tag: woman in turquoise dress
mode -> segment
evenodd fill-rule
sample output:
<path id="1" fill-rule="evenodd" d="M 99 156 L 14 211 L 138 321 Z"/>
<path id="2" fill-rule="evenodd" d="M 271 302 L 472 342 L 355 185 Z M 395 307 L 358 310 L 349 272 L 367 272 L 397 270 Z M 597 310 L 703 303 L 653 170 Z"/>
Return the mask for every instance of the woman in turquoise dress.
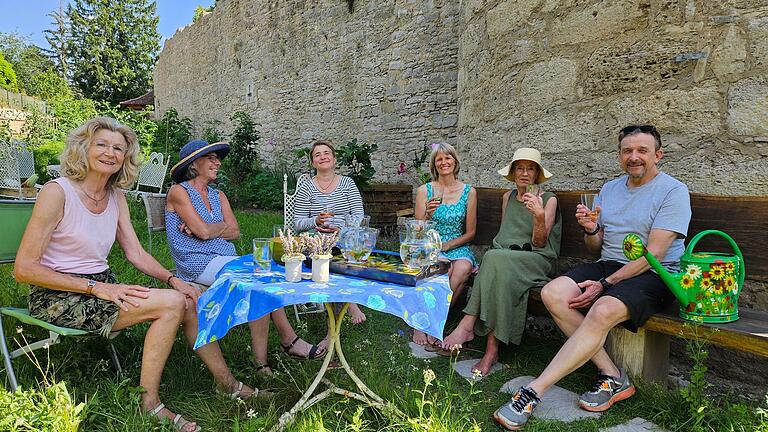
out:
<path id="1" fill-rule="evenodd" d="M 498 360 L 499 342 L 507 344 L 519 344 L 524 330 L 529 291 L 531 287 L 542 286 L 552 278 L 560 247 L 561 233 L 561 220 L 555 195 L 550 192 L 542 192 L 538 185 L 552 176 L 541 165 L 541 157 L 539 151 L 529 148 L 520 148 L 515 152 L 512 162 L 498 172 L 514 184 L 510 191 L 505 193 L 502 200 L 502 221 L 498 233 L 493 241 L 493 247 L 484 255 L 480 269 L 475 278 L 469 301 L 464 311 L 464 315 L 457 328 L 443 340 L 442 348 L 453 349 L 473 339 L 474 335 L 487 336 L 485 353 L 482 359 L 473 366 L 473 373 L 482 376 L 486 375 Z"/>
<path id="2" fill-rule="evenodd" d="M 475 258 L 469 247 L 469 242 L 475 237 L 476 223 L 477 193 L 469 184 L 461 183 L 457 177 L 460 170 L 460 161 L 454 148 L 446 143 L 434 144 L 430 159 L 430 170 L 433 181 L 418 188 L 416 196 L 415 218 L 425 220 L 432 220 L 436 222 L 436 229 L 441 236 L 442 246 L 441 259 L 449 260 L 451 264 L 449 271 L 449 284 L 453 293 L 452 302 L 460 296 L 470 275 L 476 266 Z M 414 342 L 421 345 L 432 345 L 436 343 L 435 339 L 416 329 L 413 338 Z"/>

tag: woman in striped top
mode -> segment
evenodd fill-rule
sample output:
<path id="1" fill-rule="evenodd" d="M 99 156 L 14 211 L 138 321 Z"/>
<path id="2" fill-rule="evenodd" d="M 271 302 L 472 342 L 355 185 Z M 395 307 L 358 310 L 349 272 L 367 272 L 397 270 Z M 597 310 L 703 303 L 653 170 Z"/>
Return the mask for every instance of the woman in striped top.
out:
<path id="1" fill-rule="evenodd" d="M 295 228 L 297 232 L 314 230 L 321 233 L 329 233 L 340 230 L 344 223 L 344 216 L 349 215 L 364 216 L 364 211 L 361 195 L 353 180 L 348 177 L 336 174 L 336 153 L 334 147 L 327 142 L 317 141 L 311 146 L 310 155 L 312 165 L 316 170 L 316 174 L 312 181 L 302 183 L 297 190 L 294 211 Z M 349 308 L 353 323 L 357 324 L 365 321 L 366 317 L 357 305 L 352 303 Z"/>

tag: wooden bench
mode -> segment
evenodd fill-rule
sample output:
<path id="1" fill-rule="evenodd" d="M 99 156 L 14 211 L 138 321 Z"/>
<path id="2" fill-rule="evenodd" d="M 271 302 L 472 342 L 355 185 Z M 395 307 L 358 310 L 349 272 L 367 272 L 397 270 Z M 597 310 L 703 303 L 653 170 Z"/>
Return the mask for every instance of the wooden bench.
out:
<path id="1" fill-rule="evenodd" d="M 746 265 L 746 280 L 742 295 L 755 281 L 768 282 L 768 255 L 764 251 L 766 238 L 765 228 L 768 217 L 768 197 L 721 197 L 697 194 L 691 194 L 692 218 L 689 228 L 688 238 L 701 231 L 708 229 L 718 229 L 732 236 L 742 251 Z M 677 303 L 667 310 L 653 316 L 636 334 L 619 327 L 612 330 L 606 343 L 606 348 L 614 360 L 631 374 L 652 381 L 666 383 L 669 361 L 670 336 L 689 338 L 694 336 L 691 328 L 682 325 L 687 322 L 677 316 Z M 739 321 L 726 324 L 701 324 L 697 334 L 706 337 L 712 344 L 768 358 L 768 312 L 742 307 L 744 302 L 740 300 Z M 590 191 L 556 192 L 563 220 L 561 249 L 558 273 L 563 273 L 574 264 L 595 260 L 597 255 L 589 254 L 584 247 L 582 227 L 578 225 L 573 215 L 581 193 Z M 490 245 L 500 226 L 502 196 L 506 189 L 478 188 L 478 211 L 477 234 L 473 243 L 482 246 Z M 541 302 L 540 289 L 533 289 L 529 298 L 528 313 L 547 316 L 547 310 Z M 723 241 L 710 237 L 697 244 L 697 250 L 730 252 L 728 245 Z"/>

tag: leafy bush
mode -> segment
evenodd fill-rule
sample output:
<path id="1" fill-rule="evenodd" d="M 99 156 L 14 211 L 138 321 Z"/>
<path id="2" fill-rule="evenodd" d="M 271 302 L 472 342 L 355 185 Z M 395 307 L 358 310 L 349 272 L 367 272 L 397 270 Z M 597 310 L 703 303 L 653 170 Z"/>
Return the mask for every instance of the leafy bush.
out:
<path id="1" fill-rule="evenodd" d="M 164 114 L 162 118 L 157 124 L 155 131 L 155 136 L 151 150 L 171 155 L 171 165 L 175 164 L 178 160 L 178 154 L 181 148 L 185 144 L 191 140 L 193 127 L 192 122 L 189 118 L 184 117 L 180 117 L 175 108 L 170 108 Z"/>
<path id="2" fill-rule="evenodd" d="M 45 382 L 39 390 L 34 388 L 27 390 L 20 389 L 15 392 L 10 392 L 0 387 L 0 430 L 7 431 L 76 432 L 85 415 L 85 403 L 76 404 L 63 381 L 53 384 Z"/>
<path id="3" fill-rule="evenodd" d="M 40 184 L 44 183 L 50 179 L 47 174 L 47 166 L 57 164 L 59 163 L 59 157 L 65 146 L 64 141 L 52 140 L 46 140 L 46 141 L 38 145 L 33 148 L 35 163 L 35 171 L 40 177 Z"/>
<path id="4" fill-rule="evenodd" d="M 223 170 L 226 174 L 225 178 L 220 181 L 222 188 L 235 206 L 244 207 L 250 207 L 256 205 L 257 195 L 261 193 L 256 177 L 261 171 L 260 161 L 256 147 L 260 138 L 260 135 L 251 117 L 246 112 L 238 111 L 230 117 L 237 124 L 229 139 L 230 147 L 229 154 L 223 163 Z"/>
<path id="5" fill-rule="evenodd" d="M 18 87 L 17 78 L 16 74 L 12 67 L 11 63 L 6 60 L 2 53 L 0 53 L 0 88 L 12 91 L 16 91 Z"/>
<path id="6" fill-rule="evenodd" d="M 377 144 L 358 144 L 356 137 L 338 149 L 336 153 L 338 164 L 341 168 L 344 174 L 352 178 L 355 182 L 358 188 L 366 187 L 375 174 L 375 170 L 372 166 L 370 155 L 378 149 Z"/>
<path id="7" fill-rule="evenodd" d="M 34 95 L 46 101 L 60 97 L 69 98 L 73 98 L 73 93 L 66 80 L 54 71 L 50 70 L 45 72 L 39 73 L 32 75 L 26 89 L 29 94 Z"/>

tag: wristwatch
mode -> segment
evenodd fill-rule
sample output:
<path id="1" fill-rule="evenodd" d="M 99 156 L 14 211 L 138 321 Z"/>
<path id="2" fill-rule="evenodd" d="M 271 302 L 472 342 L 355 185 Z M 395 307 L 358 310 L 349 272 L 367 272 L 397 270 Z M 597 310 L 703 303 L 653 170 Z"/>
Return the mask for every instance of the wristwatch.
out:
<path id="1" fill-rule="evenodd" d="M 609 288 L 613 287 L 613 284 L 607 281 L 605 277 L 604 277 L 600 279 L 599 282 L 602 286 L 603 290 L 609 289 Z"/>
<path id="2" fill-rule="evenodd" d="M 95 287 L 97 283 L 96 281 L 92 280 L 88 280 L 87 282 L 87 286 L 85 294 L 88 295 L 92 295 L 92 292 Z"/>

